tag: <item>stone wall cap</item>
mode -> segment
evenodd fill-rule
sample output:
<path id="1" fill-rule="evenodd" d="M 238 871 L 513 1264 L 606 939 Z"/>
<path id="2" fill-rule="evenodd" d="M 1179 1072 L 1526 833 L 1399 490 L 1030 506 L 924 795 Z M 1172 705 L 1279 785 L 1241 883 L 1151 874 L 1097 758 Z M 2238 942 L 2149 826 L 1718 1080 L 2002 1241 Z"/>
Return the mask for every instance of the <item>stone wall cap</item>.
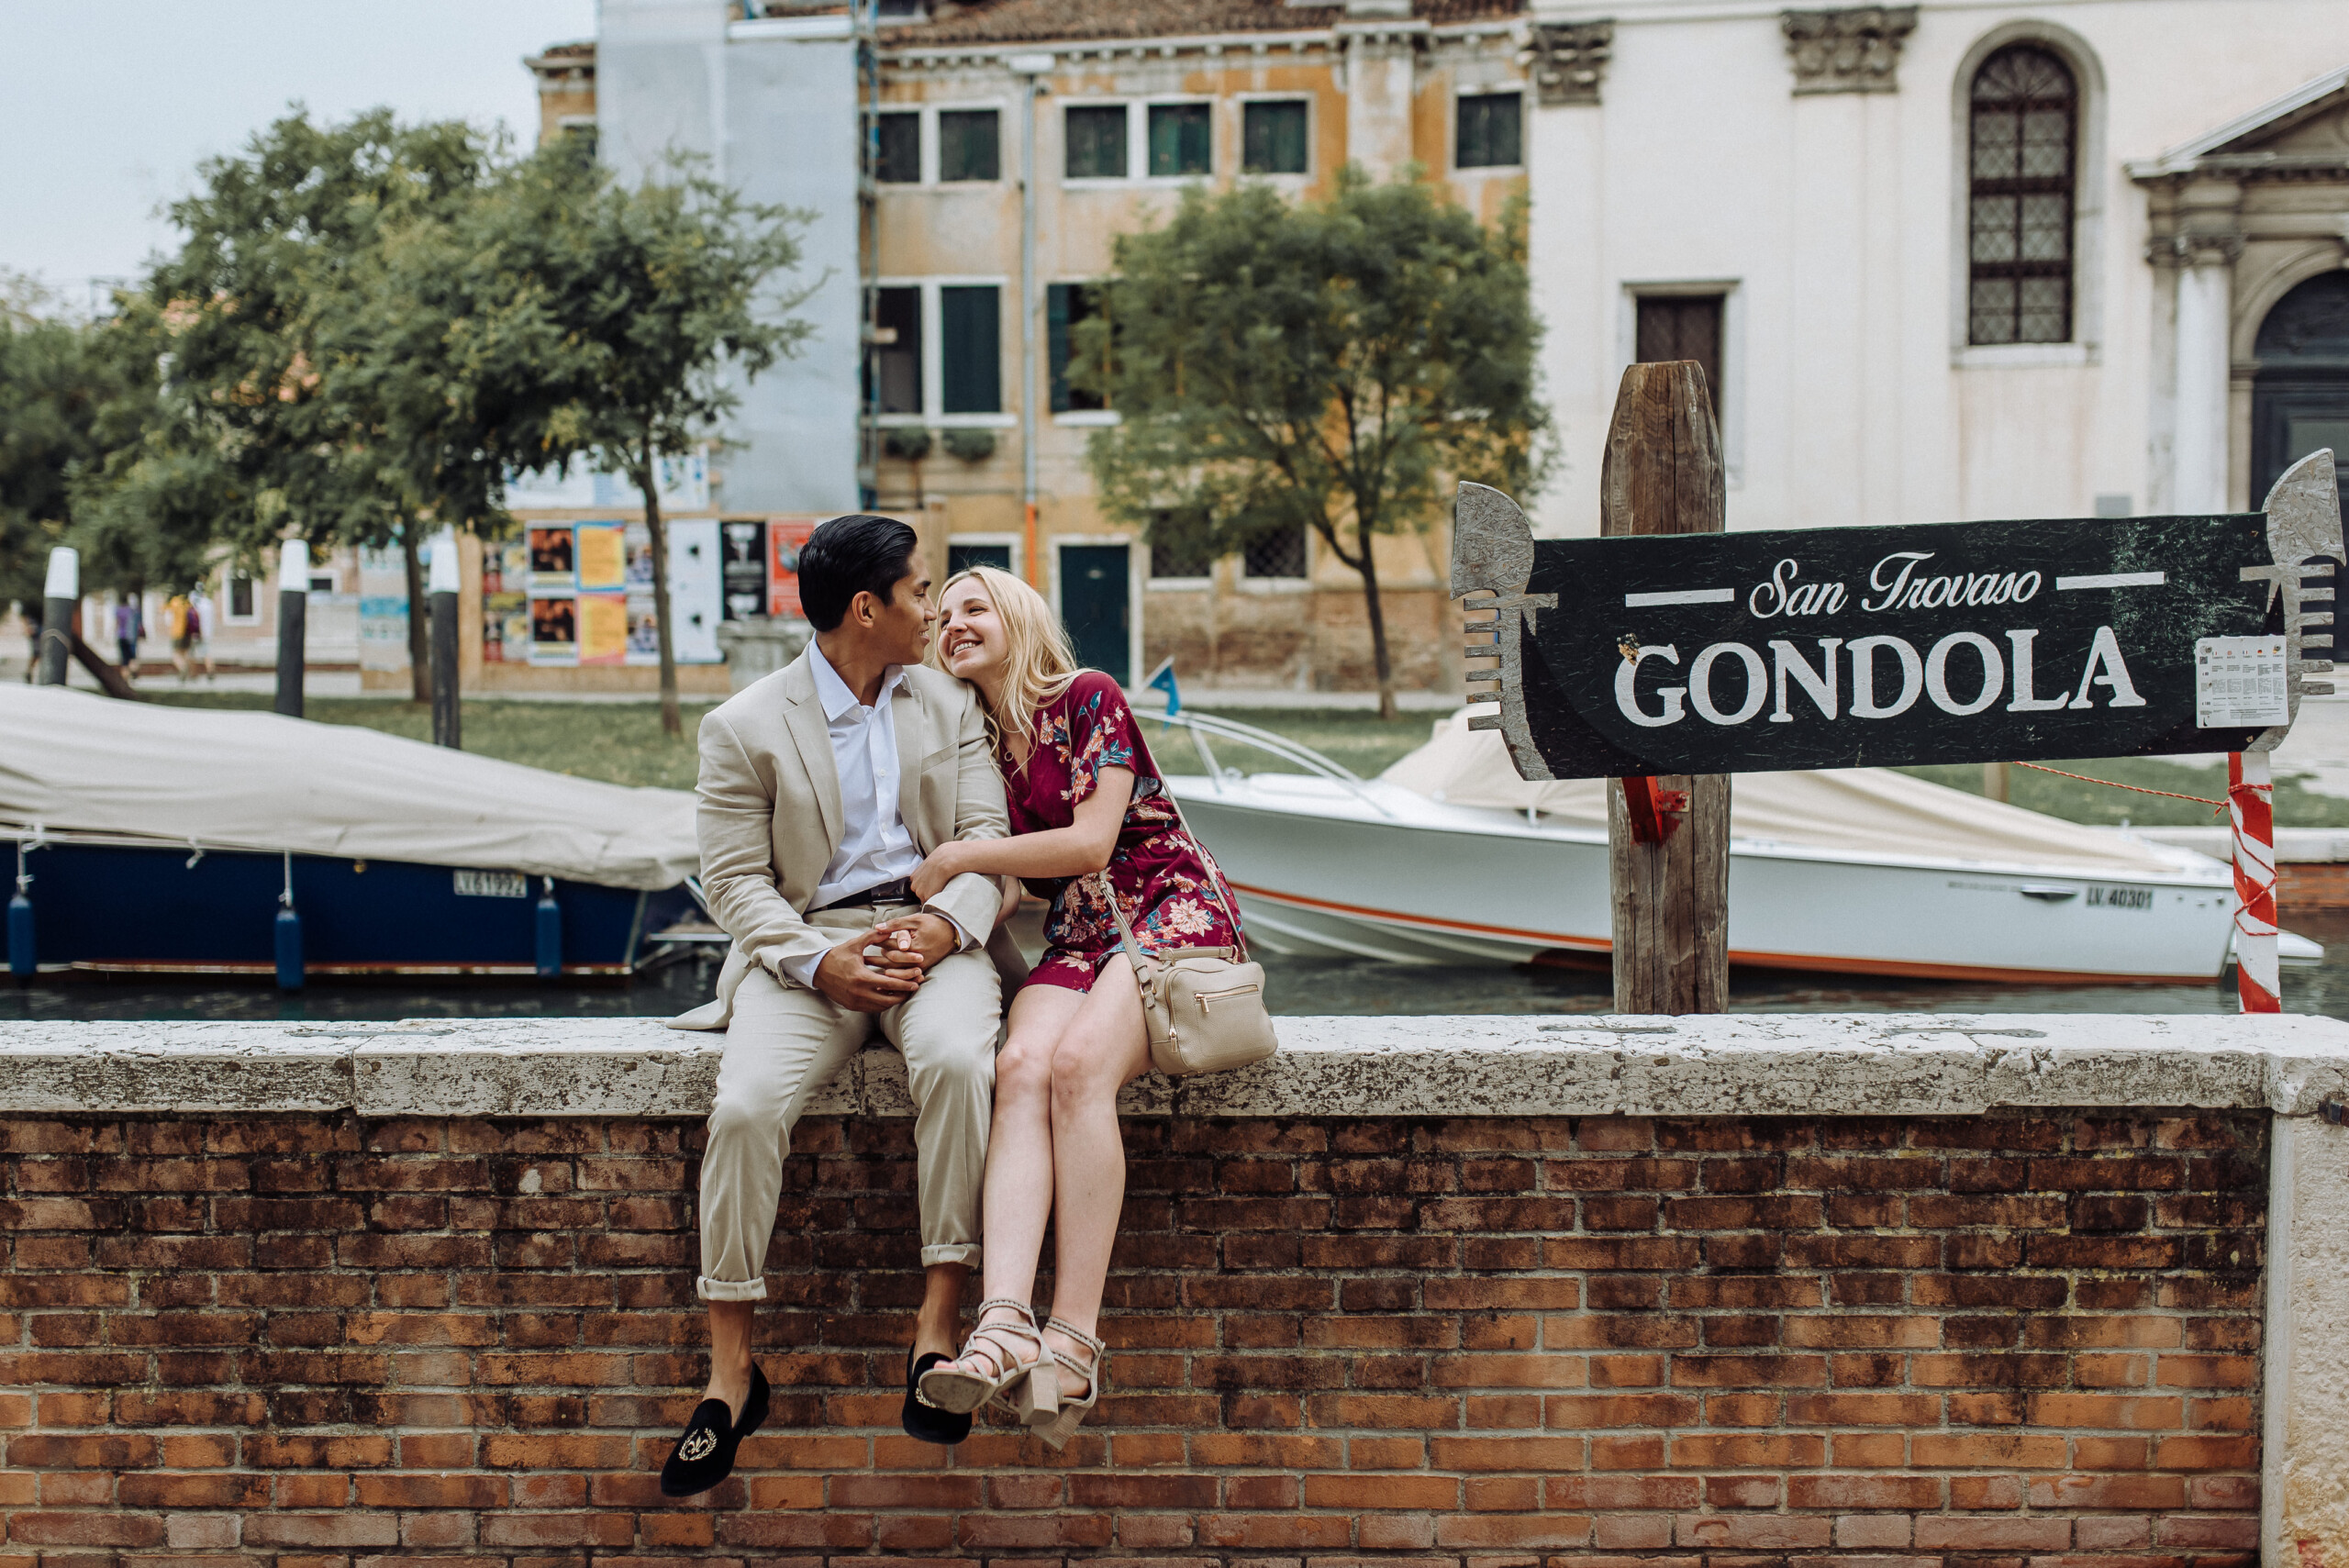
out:
<path id="1" fill-rule="evenodd" d="M 2087 1014 L 1742 1014 L 1674 1018 L 1603 1015 L 1281 1018 L 1281 1055 L 1244 1072 L 1174 1080 L 1148 1075 L 1126 1090 L 1128 1114 L 1224 1117 L 1499 1117 L 1619 1115 L 1970 1115 L 1998 1107 L 2266 1108 L 2287 1116 L 2311 1116 L 2323 1100 L 2349 1098 L 2349 1024 L 2325 1018 Z M 0 1025 L 0 1112 L 71 1114 L 354 1112 L 365 1117 L 700 1117 L 707 1114 L 724 1036 L 670 1031 L 660 1019 L 574 1018 L 378 1022 L 41 1021 Z M 810 1114 L 911 1115 L 900 1058 L 876 1042 L 811 1099 Z"/>

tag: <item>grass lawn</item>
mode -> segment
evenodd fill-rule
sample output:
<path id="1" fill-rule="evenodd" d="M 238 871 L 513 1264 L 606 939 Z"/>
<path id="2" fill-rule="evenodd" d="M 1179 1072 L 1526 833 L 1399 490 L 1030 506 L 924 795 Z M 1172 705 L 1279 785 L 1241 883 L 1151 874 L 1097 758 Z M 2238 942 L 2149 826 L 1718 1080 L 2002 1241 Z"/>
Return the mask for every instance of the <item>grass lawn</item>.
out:
<path id="1" fill-rule="evenodd" d="M 480 754 L 558 772 L 630 784 L 691 789 L 697 758 L 690 736 L 708 704 L 687 705 L 684 715 L 688 740 L 670 742 L 661 733 L 657 703 L 589 704 L 480 700 L 463 704 L 465 749 Z M 1387 723 L 1366 712 L 1308 709 L 1231 710 L 1227 717 L 1303 743 L 1364 776 L 1374 775 L 1428 740 L 1435 714 L 1409 714 Z M 2227 819 L 2206 805 L 2086 784 L 2019 765 L 2011 771 L 2013 804 L 2076 821 L 2108 825 L 2219 826 Z M 2225 768 L 2189 766 L 2161 759 L 2104 759 L 2051 762 L 2069 772 L 2213 800 L 2224 796 Z M 327 723 L 360 725 L 418 740 L 430 738 L 429 708 L 424 705 L 379 699 L 311 699 L 307 716 Z M 2349 827 L 2349 800 L 2313 793 L 2288 775 L 2276 785 L 2276 818 L 2280 827 Z M 1153 722 L 1144 714 L 1144 733 L 1163 768 L 1177 773 L 1200 771 L 1188 734 Z M 150 693 L 154 700 L 182 706 L 267 710 L 267 695 L 162 691 Z M 1248 772 L 1287 767 L 1269 754 L 1234 742 L 1212 740 L 1219 762 Z M 1982 793 L 1982 769 L 1967 764 L 1901 770 L 1971 794 Z"/>

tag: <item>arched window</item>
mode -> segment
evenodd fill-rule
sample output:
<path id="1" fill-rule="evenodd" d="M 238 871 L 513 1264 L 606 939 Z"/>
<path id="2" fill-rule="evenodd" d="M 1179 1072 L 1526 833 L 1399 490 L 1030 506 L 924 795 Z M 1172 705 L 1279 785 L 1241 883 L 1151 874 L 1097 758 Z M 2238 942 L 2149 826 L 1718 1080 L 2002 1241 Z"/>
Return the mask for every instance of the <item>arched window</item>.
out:
<path id="1" fill-rule="evenodd" d="M 1972 83 L 1970 126 L 1970 245 L 1969 341 L 1975 344 L 2065 342 L 2073 333 L 2075 193 L 2078 93 L 2073 73 L 2058 55 L 2038 45 L 2021 43 L 2000 49 L 1985 61 Z"/>

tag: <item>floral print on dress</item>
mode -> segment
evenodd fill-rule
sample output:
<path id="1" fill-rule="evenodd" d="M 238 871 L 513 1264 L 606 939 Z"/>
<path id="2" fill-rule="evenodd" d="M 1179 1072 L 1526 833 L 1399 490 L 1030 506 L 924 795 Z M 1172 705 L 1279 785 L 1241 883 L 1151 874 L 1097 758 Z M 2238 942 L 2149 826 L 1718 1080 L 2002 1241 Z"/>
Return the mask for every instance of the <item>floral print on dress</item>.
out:
<path id="1" fill-rule="evenodd" d="M 1019 834 L 1072 827 L 1075 806 L 1097 790 L 1103 767 L 1131 770 L 1136 782 L 1106 874 L 1115 896 L 1146 954 L 1189 947 L 1242 949 L 1243 940 L 1229 912 L 1236 908 L 1229 884 L 1208 851 L 1186 832 L 1119 687 L 1106 674 L 1087 670 L 1034 716 L 1035 744 L 1025 765 L 1014 764 L 1008 745 L 998 750 L 997 763 L 1006 779 L 1012 832 Z M 1052 902 L 1043 929 L 1048 950 L 1027 982 L 1087 992 L 1102 962 L 1120 949 L 1120 935 L 1096 878 L 1028 879 L 1029 891 Z"/>

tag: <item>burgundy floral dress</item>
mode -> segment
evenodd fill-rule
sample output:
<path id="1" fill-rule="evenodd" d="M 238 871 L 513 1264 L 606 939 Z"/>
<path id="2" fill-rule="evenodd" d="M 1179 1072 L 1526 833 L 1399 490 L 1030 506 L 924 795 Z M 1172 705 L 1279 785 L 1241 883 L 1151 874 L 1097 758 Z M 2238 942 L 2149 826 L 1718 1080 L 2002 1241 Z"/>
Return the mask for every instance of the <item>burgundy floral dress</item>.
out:
<path id="1" fill-rule="evenodd" d="M 1088 669 L 1035 715 L 1035 742 L 1025 767 L 1015 764 L 1007 744 L 996 758 L 1006 781 L 1011 831 L 1016 835 L 1072 827 L 1074 806 L 1097 788 L 1102 767 L 1123 767 L 1135 773 L 1135 786 L 1106 873 L 1115 895 L 1145 953 L 1189 947 L 1241 949 L 1230 911 L 1237 908 L 1229 885 L 1208 852 L 1185 831 L 1118 684 L 1105 674 Z M 1088 992 L 1102 962 L 1120 950 L 1120 933 L 1095 877 L 1024 880 L 1029 892 L 1051 901 L 1044 929 L 1046 951 L 1026 983 Z"/>

